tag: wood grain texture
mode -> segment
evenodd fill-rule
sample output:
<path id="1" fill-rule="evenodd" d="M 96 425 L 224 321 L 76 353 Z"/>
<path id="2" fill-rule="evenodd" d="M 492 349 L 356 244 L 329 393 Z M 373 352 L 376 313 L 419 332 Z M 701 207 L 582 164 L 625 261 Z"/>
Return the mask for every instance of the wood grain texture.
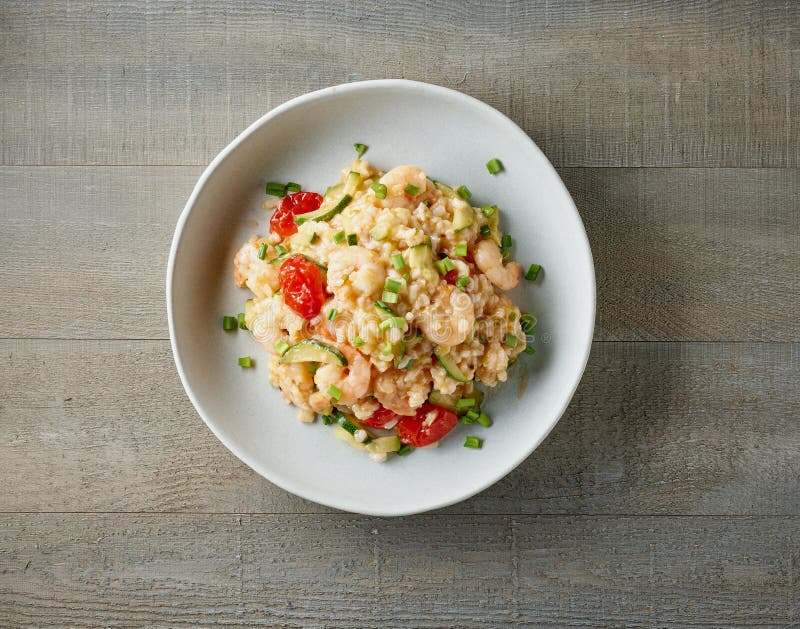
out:
<path id="1" fill-rule="evenodd" d="M 598 307 L 595 337 L 601 340 L 695 340 L 800 341 L 797 296 L 800 292 L 800 200 L 800 169 L 560 169 L 582 215 L 593 247 L 598 284 Z M 5 227 L 0 233 L 4 264 L 0 272 L 0 294 L 6 295 L 5 316 L 0 323 L 0 336 L 43 338 L 167 338 L 164 292 L 166 261 L 175 223 L 200 171 L 198 167 L 0 167 L 0 213 Z"/>
<path id="2" fill-rule="evenodd" d="M 392 77 L 416 79 L 452 87 L 490 103 L 519 123 L 559 166 L 800 166 L 800 77 L 800 6 L 796 2 L 745 0 L 730 2 L 592 2 L 587 0 L 466 2 L 316 3 L 283 0 L 265 5 L 254 0 L 187 2 L 110 1 L 29 3 L 16 0 L 5 2 L 0 17 L 0 162 L 6 164 L 204 164 L 248 124 L 273 107 L 307 91 L 354 80 Z"/>
<path id="3" fill-rule="evenodd" d="M 257 625 L 275 627 L 383 628 L 389 626 L 482 628 L 488 626 L 727 626 L 790 626 L 799 620 L 800 521 L 796 518 L 598 518 L 475 516 L 465 521 L 439 515 L 387 520 L 336 515 L 296 517 L 274 516 L 21 515 L 0 517 L 0 550 L 4 568 L 0 576 L 0 622 L 5 626 L 53 624 L 87 626 L 164 626 Z"/>
<path id="4" fill-rule="evenodd" d="M 701 344 L 595 343 L 586 374 L 565 416 L 536 452 L 504 480 L 467 502 L 448 508 L 447 513 L 552 514 L 661 514 L 800 515 L 800 437 L 796 426 L 800 411 L 800 344 Z M 237 461 L 203 425 L 183 392 L 166 341 L 0 341 L 0 420 L 8 439 L 0 448 L 0 477 L 6 479 L 0 501 L 1 511 L 252 512 L 303 513 L 329 511 L 279 490 Z"/>

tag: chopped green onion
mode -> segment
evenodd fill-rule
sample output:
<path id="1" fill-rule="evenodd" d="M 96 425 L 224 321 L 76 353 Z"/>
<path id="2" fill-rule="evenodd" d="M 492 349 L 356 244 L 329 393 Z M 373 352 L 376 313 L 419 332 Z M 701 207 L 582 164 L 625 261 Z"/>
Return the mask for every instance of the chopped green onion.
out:
<path id="1" fill-rule="evenodd" d="M 244 356 L 246 357 L 239 357 L 238 360 L 238 365 L 243 368 L 251 368 L 253 365 L 253 361 L 252 357 L 248 356 Z"/>
<path id="2" fill-rule="evenodd" d="M 445 257 L 446 258 L 433 262 L 441 274 L 444 275 L 451 270 L 453 270 L 455 267 L 454 263 L 449 258 Z"/>
<path id="3" fill-rule="evenodd" d="M 312 232 L 311 236 L 309 238 L 308 243 L 313 245 L 317 239 L 317 235 L 316 232 Z"/>
<path id="4" fill-rule="evenodd" d="M 481 209 L 482 213 L 488 218 L 489 218 L 496 212 L 497 208 L 496 206 L 484 205 Z"/>
<path id="5" fill-rule="evenodd" d="M 513 348 L 516 346 L 517 340 L 516 336 L 510 333 L 508 333 L 505 338 L 504 343 L 506 347 Z"/>
<path id="6" fill-rule="evenodd" d="M 289 344 L 282 338 L 274 347 L 275 351 L 277 352 L 279 356 L 283 356 L 289 348 Z"/>
<path id="7" fill-rule="evenodd" d="M 489 226 L 487 225 L 483 225 L 480 229 L 480 235 L 484 237 L 488 237 L 491 236 L 491 230 Z"/>
<path id="8" fill-rule="evenodd" d="M 505 249 L 511 248 L 513 243 L 512 238 L 509 234 L 505 234 L 502 236 L 501 243 L 501 247 Z"/>
<path id="9" fill-rule="evenodd" d="M 431 205 L 431 201 L 427 199 L 423 200 L 422 203 L 428 207 L 432 206 Z"/>
<path id="10" fill-rule="evenodd" d="M 245 313 L 238 313 L 237 315 L 238 325 L 240 329 L 247 330 L 247 325 L 245 319 Z"/>
<path id="11" fill-rule="evenodd" d="M 412 447 L 407 444 L 403 444 L 397 452 L 398 457 L 399 456 L 404 456 L 408 454 L 412 451 Z"/>
<path id="12" fill-rule="evenodd" d="M 411 278 L 410 274 L 406 273 L 401 276 L 408 282 L 412 281 L 411 280 Z"/>
<path id="13" fill-rule="evenodd" d="M 472 425 L 475 423 L 475 419 L 471 416 L 469 414 L 465 414 L 457 418 L 459 422 L 465 425 Z"/>
<path id="14" fill-rule="evenodd" d="M 354 147 L 356 151 L 359 158 L 363 156 L 363 155 L 367 150 L 368 149 L 367 145 L 366 145 L 362 143 L 354 143 Z"/>
<path id="15" fill-rule="evenodd" d="M 473 421 L 473 422 L 477 420 L 480 414 L 480 411 L 473 408 L 473 409 L 468 410 L 465 414 L 469 419 Z"/>
<path id="16" fill-rule="evenodd" d="M 287 192 L 294 192 L 292 193 L 300 192 L 302 188 L 300 184 L 291 181 L 286 184 L 286 188 Z"/>
<path id="17" fill-rule="evenodd" d="M 405 188 L 405 192 L 410 195 L 413 196 L 417 195 L 419 192 L 419 187 L 416 186 L 412 184 L 408 184 Z"/>
<path id="18" fill-rule="evenodd" d="M 341 231 L 334 234 L 333 239 L 336 244 L 340 244 L 345 241 L 346 237 L 345 232 Z"/>
<path id="19" fill-rule="evenodd" d="M 486 163 L 487 170 L 490 174 L 494 175 L 502 171 L 503 167 L 500 161 L 496 158 L 493 158 Z"/>
<path id="20" fill-rule="evenodd" d="M 357 234 L 353 233 L 347 235 L 347 239 L 348 245 L 352 246 L 356 245 L 358 240 L 357 238 Z"/>
<path id="21" fill-rule="evenodd" d="M 275 249 L 278 256 L 281 256 L 288 252 L 288 249 L 283 246 L 279 244 L 275 245 Z"/>
<path id="22" fill-rule="evenodd" d="M 507 249 L 501 248 L 501 255 L 503 262 L 505 262 L 509 260 L 511 256 L 510 251 Z"/>
<path id="23" fill-rule="evenodd" d="M 391 256 L 391 261 L 393 266 L 396 270 L 400 270 L 405 268 L 405 263 L 403 257 L 401 253 L 397 253 Z"/>
<path id="24" fill-rule="evenodd" d="M 534 347 L 530 346 L 526 346 L 525 350 L 524 350 L 526 354 L 532 355 L 535 354 L 536 351 Z"/>
<path id="25" fill-rule="evenodd" d="M 472 194 L 470 190 L 464 185 L 462 185 L 457 188 L 456 192 L 465 200 L 471 198 Z"/>
<path id="26" fill-rule="evenodd" d="M 259 247 L 257 255 L 258 259 L 263 260 L 265 259 L 268 246 L 266 242 L 262 242 Z"/>
<path id="27" fill-rule="evenodd" d="M 378 300 L 373 304 L 379 309 L 383 311 L 393 315 L 395 314 L 393 310 L 383 301 Z"/>
<path id="28" fill-rule="evenodd" d="M 286 192 L 286 185 L 281 183 L 273 182 L 267 182 L 265 187 L 265 191 L 267 195 L 274 196 L 285 196 Z"/>
<path id="29" fill-rule="evenodd" d="M 337 315 L 337 311 L 335 308 L 331 308 L 328 313 L 327 315 L 327 319 L 329 320 L 333 320 L 336 316 Z"/>
<path id="30" fill-rule="evenodd" d="M 415 363 L 415 359 L 414 358 L 410 358 L 406 363 L 403 368 L 406 370 L 410 370 L 414 364 Z"/>
<path id="31" fill-rule="evenodd" d="M 307 371 L 312 374 L 316 373 L 319 367 L 319 363 L 317 362 L 309 362 L 307 365 Z"/>
<path id="32" fill-rule="evenodd" d="M 525 275 L 525 279 L 530 281 L 534 281 L 537 279 L 542 267 L 538 264 L 531 264 L 528 270 Z"/>
<path id="33" fill-rule="evenodd" d="M 379 330 L 385 330 L 391 328 L 397 328 L 401 329 L 405 327 L 406 322 L 403 317 L 393 316 L 386 319 L 379 324 Z"/>
<path id="34" fill-rule="evenodd" d="M 385 356 L 392 355 L 393 353 L 393 348 L 391 342 L 388 341 L 387 340 L 381 350 L 381 354 Z"/>
<path id="35" fill-rule="evenodd" d="M 398 301 L 398 297 L 397 293 L 386 290 L 382 292 L 382 301 L 383 301 L 389 304 L 396 304 Z"/>
<path id="36" fill-rule="evenodd" d="M 478 417 L 476 421 L 482 426 L 487 428 L 491 426 L 493 423 L 492 419 L 485 413 L 481 412 Z"/>
<path id="37" fill-rule="evenodd" d="M 520 318 L 520 324 L 523 332 L 529 334 L 535 332 L 536 318 L 533 314 L 523 313 Z"/>
<path id="38" fill-rule="evenodd" d="M 398 292 L 402 286 L 402 283 L 392 278 L 387 278 L 385 285 L 385 290 L 392 292 Z"/>
<path id="39" fill-rule="evenodd" d="M 456 409 L 461 410 L 473 407 L 476 402 L 475 398 L 462 398 L 456 401 Z"/>
<path id="40" fill-rule="evenodd" d="M 471 279 L 467 276 L 459 276 L 456 280 L 455 284 L 459 288 L 463 290 L 471 283 Z"/>
<path id="41" fill-rule="evenodd" d="M 227 331 L 231 331 L 237 328 L 238 323 L 236 318 L 232 316 L 223 316 L 222 324 L 223 330 Z"/>
<path id="42" fill-rule="evenodd" d="M 378 182 L 373 182 L 370 187 L 374 191 L 376 198 L 381 199 L 385 199 L 387 195 L 387 188 L 385 185 Z"/>
<path id="43" fill-rule="evenodd" d="M 355 336 L 352 341 L 352 345 L 357 348 L 362 346 L 366 343 L 365 342 L 360 336 Z"/>
<path id="44" fill-rule="evenodd" d="M 476 437 L 472 436 L 467 436 L 464 443 L 464 448 L 479 449 L 482 447 L 482 440 Z"/>
<path id="45" fill-rule="evenodd" d="M 351 422 L 343 415 L 339 414 L 337 418 L 337 423 L 348 432 L 352 435 L 358 430 L 358 427 Z"/>
<path id="46" fill-rule="evenodd" d="M 454 251 L 454 256 L 462 257 L 467 255 L 467 243 L 460 243 L 455 246 Z"/>
<path id="47" fill-rule="evenodd" d="M 332 425 L 337 422 L 337 418 L 332 415 L 322 415 L 322 423 L 327 426 Z"/>
<path id="48" fill-rule="evenodd" d="M 337 401 L 341 398 L 342 392 L 339 388 L 334 385 L 330 385 L 328 389 L 328 395 L 333 399 Z"/>

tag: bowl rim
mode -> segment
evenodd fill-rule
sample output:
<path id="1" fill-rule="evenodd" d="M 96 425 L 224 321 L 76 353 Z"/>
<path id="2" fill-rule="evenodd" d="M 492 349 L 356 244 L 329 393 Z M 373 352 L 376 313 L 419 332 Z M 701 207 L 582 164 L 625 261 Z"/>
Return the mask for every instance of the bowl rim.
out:
<path id="1" fill-rule="evenodd" d="M 204 170 L 194 187 L 178 219 L 170 248 L 166 276 L 166 294 L 168 325 L 172 354 L 182 385 L 194 408 L 209 429 L 231 453 L 260 476 L 284 490 L 310 501 L 328 507 L 369 516 L 390 517 L 410 515 L 442 508 L 467 500 L 491 486 L 512 472 L 536 450 L 560 420 L 572 399 L 584 373 L 591 352 L 596 312 L 596 279 L 593 257 L 585 227 L 572 197 L 551 162 L 530 136 L 506 115 L 479 99 L 452 89 L 433 84 L 405 79 L 376 79 L 340 84 L 309 92 L 293 98 L 268 111 L 245 129 L 220 151 Z M 291 478 L 271 471 L 267 473 L 263 466 L 241 451 L 225 437 L 203 410 L 188 381 L 177 346 L 173 306 L 173 290 L 175 262 L 184 228 L 193 207 L 211 175 L 222 162 L 247 138 L 272 119 L 297 106 L 324 99 L 335 94 L 393 87 L 420 90 L 436 95 L 457 99 L 506 125 L 542 159 L 544 167 L 554 176 L 569 203 L 569 209 L 578 221 L 582 243 L 586 249 L 591 276 L 591 291 L 587 296 L 591 310 L 587 328 L 583 331 L 584 345 L 580 368 L 575 373 L 563 403 L 547 427 L 522 454 L 505 465 L 503 471 L 487 478 L 484 482 L 450 499 L 414 508 L 392 510 L 336 505 L 324 495 L 301 486 Z"/>

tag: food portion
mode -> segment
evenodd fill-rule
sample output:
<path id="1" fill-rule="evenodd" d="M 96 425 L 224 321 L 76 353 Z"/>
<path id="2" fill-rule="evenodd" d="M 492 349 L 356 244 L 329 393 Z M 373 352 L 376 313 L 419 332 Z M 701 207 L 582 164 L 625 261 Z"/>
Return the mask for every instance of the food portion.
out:
<path id="1" fill-rule="evenodd" d="M 479 410 L 483 395 L 476 382 L 492 387 L 507 379 L 508 368 L 523 350 L 534 318 L 524 314 L 502 293 L 517 286 L 522 273 L 518 263 L 509 259 L 510 237 L 500 232 L 498 208 L 494 206 L 472 207 L 467 187 L 453 188 L 432 180 L 418 166 L 398 166 L 384 173 L 358 158 L 323 195 L 268 183 L 281 199 L 270 219 L 268 235 L 252 237 L 234 256 L 234 282 L 252 292 L 244 311 L 244 324 L 269 353 L 269 381 L 279 388 L 284 399 L 300 409 L 300 419 L 312 422 L 319 413 L 324 423 L 333 425 L 336 436 L 384 461 L 389 453 L 405 454 L 413 448 L 434 445 L 455 427 L 459 418 L 489 426 L 492 421 Z M 466 447 L 480 447 L 480 439 L 467 437 Z"/>

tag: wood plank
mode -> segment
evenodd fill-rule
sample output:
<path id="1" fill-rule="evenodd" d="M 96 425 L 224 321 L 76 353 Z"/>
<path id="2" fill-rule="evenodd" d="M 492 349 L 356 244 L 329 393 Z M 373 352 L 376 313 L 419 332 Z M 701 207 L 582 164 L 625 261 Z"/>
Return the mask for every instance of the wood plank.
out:
<path id="1" fill-rule="evenodd" d="M 442 515 L 385 520 L 344 516 L 120 515 L 0 516 L 0 544 L 4 568 L 0 576 L 0 622 L 5 626 L 49 625 L 110 626 L 124 625 L 173 626 L 258 625 L 276 627 L 360 627 L 413 626 L 418 628 L 508 626 L 788 626 L 799 619 L 797 566 L 800 561 L 800 520 L 796 518 L 597 518 L 472 516 L 456 520 Z"/>
<path id="2" fill-rule="evenodd" d="M 797 112 L 800 108 L 800 4 L 780 1 L 645 3 L 629 0 L 617 3 L 524 1 L 418 3 L 410 0 L 382 3 L 317 3 L 282 0 L 267 7 L 253 0 L 154 3 L 145 1 L 76 3 L 63 0 L 43 4 L 14 0 L 3 3 L 0 45 L 0 164 L 205 164 L 242 129 L 272 107 L 302 93 L 345 81 L 391 77 L 416 79 L 452 87 L 486 101 L 519 122 L 558 166 L 799 166 L 800 140 Z"/>
<path id="3" fill-rule="evenodd" d="M 796 426 L 800 411 L 800 344 L 727 344 L 595 343 L 586 374 L 566 415 L 539 449 L 508 477 L 470 501 L 448 508 L 449 513 L 549 514 L 593 514 L 800 515 L 800 436 Z M 35 511 L 262 512 L 301 513 L 331 511 L 284 493 L 238 462 L 203 425 L 183 392 L 166 341 L 80 341 L 0 340 L 0 422 L 7 436 L 0 450 L 0 477 L 5 479 L 0 511 Z"/>
<path id="4" fill-rule="evenodd" d="M 583 216 L 593 249 L 598 281 L 598 309 L 595 337 L 602 340 L 705 340 L 800 341 L 800 320 L 795 314 L 800 285 L 800 209 L 797 192 L 800 188 L 800 169 L 562 169 L 560 170 Z M 163 282 L 169 246 L 176 219 L 201 170 L 196 167 L 0 167 L 0 214 L 5 228 L 0 232 L 3 268 L 0 274 L 0 294 L 7 296 L 0 336 L 42 338 L 167 338 Z"/>

